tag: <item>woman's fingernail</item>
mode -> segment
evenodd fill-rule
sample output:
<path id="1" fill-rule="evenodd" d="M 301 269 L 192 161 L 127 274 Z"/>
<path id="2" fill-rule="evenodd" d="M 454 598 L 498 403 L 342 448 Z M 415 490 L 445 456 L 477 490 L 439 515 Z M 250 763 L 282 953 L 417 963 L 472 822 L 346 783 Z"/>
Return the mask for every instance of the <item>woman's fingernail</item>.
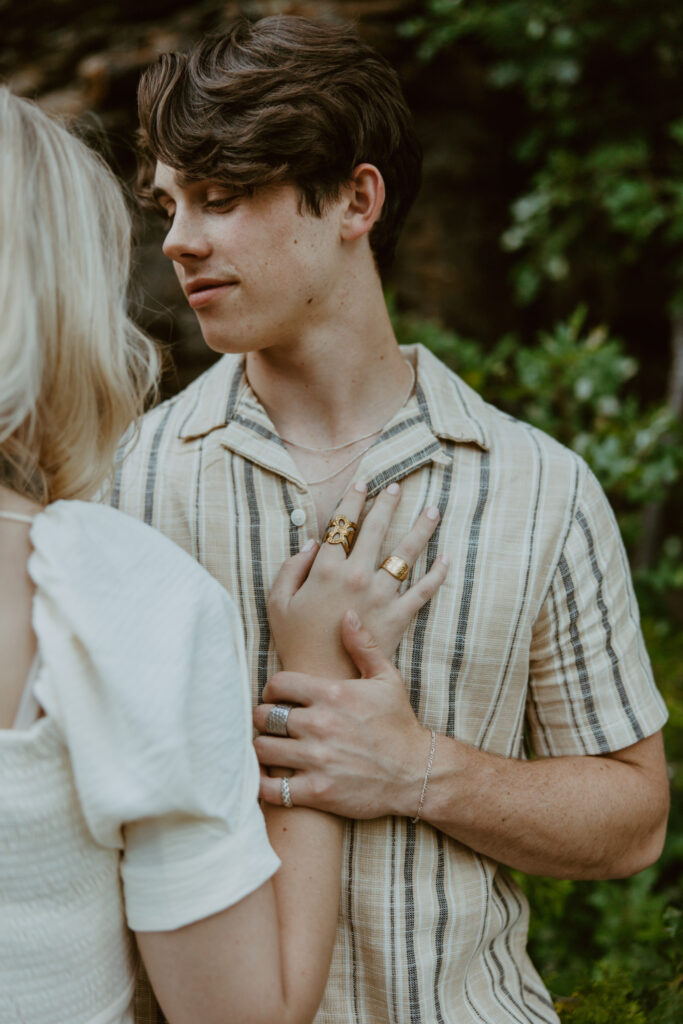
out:
<path id="1" fill-rule="evenodd" d="M 353 611 L 348 611 L 348 621 L 350 626 L 353 631 L 356 631 L 360 628 L 361 624 L 360 620 L 357 614 Z"/>
<path id="2" fill-rule="evenodd" d="M 388 493 L 394 495 L 398 493 L 400 489 L 398 483 L 391 483 L 387 488 Z"/>
<path id="3" fill-rule="evenodd" d="M 450 565 L 450 560 L 449 556 L 445 554 L 442 554 L 439 556 L 442 563 L 446 566 Z"/>
<path id="4" fill-rule="evenodd" d="M 363 494 L 367 492 L 367 484 L 363 481 L 357 481 L 354 485 L 354 489 L 359 493 Z"/>
<path id="5" fill-rule="evenodd" d="M 435 506 L 431 506 L 426 510 L 426 514 L 429 519 L 433 521 L 437 520 L 439 517 L 439 509 Z"/>
<path id="6" fill-rule="evenodd" d="M 301 550 L 303 552 L 307 552 L 311 550 L 315 546 L 317 542 L 314 538 L 309 538 L 303 546 Z"/>

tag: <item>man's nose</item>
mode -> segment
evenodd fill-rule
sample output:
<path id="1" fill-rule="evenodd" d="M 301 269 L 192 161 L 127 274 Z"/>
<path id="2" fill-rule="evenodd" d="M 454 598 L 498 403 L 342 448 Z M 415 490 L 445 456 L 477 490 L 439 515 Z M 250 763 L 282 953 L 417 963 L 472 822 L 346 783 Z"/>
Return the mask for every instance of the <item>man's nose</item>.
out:
<path id="1" fill-rule="evenodd" d="M 162 251 L 167 257 L 175 262 L 204 258 L 210 254 L 211 246 L 208 238 L 197 219 L 178 210 L 162 245 Z"/>

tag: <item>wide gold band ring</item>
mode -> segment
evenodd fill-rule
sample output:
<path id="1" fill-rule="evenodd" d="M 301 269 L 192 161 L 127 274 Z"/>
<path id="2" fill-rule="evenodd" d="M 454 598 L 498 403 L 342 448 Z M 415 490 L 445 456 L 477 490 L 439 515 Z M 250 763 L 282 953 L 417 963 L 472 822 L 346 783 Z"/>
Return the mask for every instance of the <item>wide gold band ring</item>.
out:
<path id="1" fill-rule="evenodd" d="M 343 515 L 335 515 L 330 521 L 323 539 L 323 543 L 328 543 L 334 545 L 341 544 L 347 556 L 349 555 L 353 546 L 358 528 L 356 524 Z"/>
<path id="2" fill-rule="evenodd" d="M 379 568 L 383 569 L 393 577 L 400 582 L 404 581 L 409 574 L 410 568 L 407 562 L 395 555 L 391 555 L 386 558 Z"/>

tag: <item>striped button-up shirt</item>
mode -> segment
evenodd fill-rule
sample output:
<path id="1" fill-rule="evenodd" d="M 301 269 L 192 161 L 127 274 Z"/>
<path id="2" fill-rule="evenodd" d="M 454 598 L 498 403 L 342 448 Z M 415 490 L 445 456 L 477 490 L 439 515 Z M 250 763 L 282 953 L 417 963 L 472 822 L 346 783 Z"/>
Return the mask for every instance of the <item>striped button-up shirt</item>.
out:
<path id="1" fill-rule="evenodd" d="M 403 495 L 380 557 L 389 554 L 425 506 L 436 504 L 442 523 L 415 567 L 421 575 L 441 550 L 451 557 L 447 581 L 407 629 L 396 656 L 415 714 L 424 725 L 499 756 L 524 759 L 528 747 L 541 756 L 602 754 L 629 746 L 661 728 L 667 714 L 651 678 L 625 555 L 614 517 L 595 478 L 582 460 L 541 432 L 490 407 L 425 348 L 404 349 L 417 372 L 415 395 L 398 411 L 360 463 L 358 477 L 368 481 L 368 501 L 391 481 L 401 481 Z M 525 898 L 504 868 L 423 822 L 393 816 L 347 823 L 337 936 L 329 981 L 316 1024 L 508 1024 L 557 1022 L 552 1003 L 526 952 L 528 909 Z M 313 497 L 244 375 L 242 356 L 224 356 L 188 389 L 146 415 L 139 442 L 121 464 L 114 485 L 113 503 L 163 531 L 201 562 L 233 594 L 242 616 L 255 701 L 278 664 L 267 621 L 266 598 L 281 563 L 318 532 Z"/>

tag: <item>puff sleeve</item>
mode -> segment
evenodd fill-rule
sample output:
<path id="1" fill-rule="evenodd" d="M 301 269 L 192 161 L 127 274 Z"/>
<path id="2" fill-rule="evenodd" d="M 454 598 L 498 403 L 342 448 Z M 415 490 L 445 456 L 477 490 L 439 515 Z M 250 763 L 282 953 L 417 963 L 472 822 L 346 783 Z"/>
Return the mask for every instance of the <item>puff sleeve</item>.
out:
<path id="1" fill-rule="evenodd" d="M 133 930 L 171 930 L 222 910 L 262 885 L 280 865 L 268 842 L 264 820 L 257 802 L 259 771 L 251 740 L 251 708 L 241 623 L 231 598 L 194 560 L 157 531 L 110 508 L 73 501 L 55 503 L 36 519 L 32 529 L 34 549 L 28 568 L 35 583 L 34 622 L 43 668 L 35 692 L 46 713 L 54 717 L 69 749 L 77 793 L 86 822 L 96 843 L 122 851 L 121 871 L 127 920 Z"/>

